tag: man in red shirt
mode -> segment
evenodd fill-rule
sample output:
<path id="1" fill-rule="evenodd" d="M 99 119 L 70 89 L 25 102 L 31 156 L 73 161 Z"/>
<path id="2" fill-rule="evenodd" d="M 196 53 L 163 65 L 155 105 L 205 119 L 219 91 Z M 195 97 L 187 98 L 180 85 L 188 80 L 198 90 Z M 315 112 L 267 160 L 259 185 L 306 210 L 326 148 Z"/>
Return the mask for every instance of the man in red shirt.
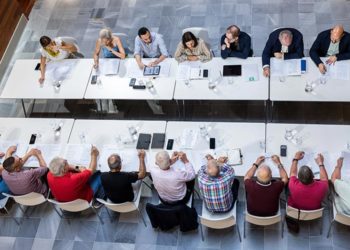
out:
<path id="1" fill-rule="evenodd" d="M 50 171 L 47 176 L 50 189 L 53 195 L 57 201 L 62 202 L 67 202 L 72 201 L 78 199 L 83 199 L 89 202 L 91 201 L 93 197 L 104 198 L 104 194 L 100 178 L 100 173 L 96 172 L 97 160 L 99 153 L 96 147 L 92 147 L 91 152 L 91 159 L 89 168 L 81 167 L 76 167 L 72 165 L 68 164 L 67 160 L 59 157 L 54 158 L 50 163 L 49 167 Z"/>
<path id="2" fill-rule="evenodd" d="M 315 160 L 320 170 L 320 180 L 315 180 L 312 170 L 307 166 L 303 166 L 298 170 L 298 161 L 304 158 L 304 152 L 300 151 L 295 154 L 290 171 L 290 175 L 289 188 L 290 194 L 288 200 L 288 205 L 295 208 L 305 210 L 315 210 L 321 208 L 321 203 L 325 196 L 328 190 L 328 176 L 324 164 L 324 158 L 322 154 L 318 154 Z M 298 174 L 298 178 L 296 177 Z"/>

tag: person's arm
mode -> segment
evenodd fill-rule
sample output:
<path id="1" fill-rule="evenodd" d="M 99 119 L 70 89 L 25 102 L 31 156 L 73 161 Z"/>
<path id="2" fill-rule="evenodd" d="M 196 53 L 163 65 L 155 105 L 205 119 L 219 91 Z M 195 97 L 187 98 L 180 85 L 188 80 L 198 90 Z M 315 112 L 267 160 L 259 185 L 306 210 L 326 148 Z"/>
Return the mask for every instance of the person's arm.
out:
<path id="1" fill-rule="evenodd" d="M 158 46 L 161 53 L 161 55 L 157 60 L 157 64 L 161 62 L 166 58 L 170 55 L 169 54 L 166 47 L 165 43 L 161 35 L 158 34 L 157 36 Z"/>
<path id="2" fill-rule="evenodd" d="M 318 68 L 320 64 L 323 64 L 322 60 L 321 60 L 319 55 L 318 52 L 321 45 L 321 40 L 322 40 L 320 36 L 322 34 L 319 34 L 316 39 L 312 45 L 310 49 L 309 54 L 312 60 Z"/>
<path id="3" fill-rule="evenodd" d="M 296 51 L 292 53 L 285 53 L 284 56 L 284 60 L 294 59 L 298 59 L 303 57 L 304 55 L 304 47 L 303 38 L 301 34 L 300 34 L 296 41 L 295 45 L 296 47 Z"/>
<path id="4" fill-rule="evenodd" d="M 135 39 L 134 54 L 135 59 L 140 69 L 142 69 L 146 66 L 142 63 L 141 57 L 142 55 L 142 51 L 140 38 L 136 37 Z"/>
<path id="5" fill-rule="evenodd" d="M 189 181 L 194 179 L 195 177 L 195 172 L 193 166 L 189 161 L 185 153 L 183 152 L 178 152 L 178 156 L 181 161 L 185 164 L 184 179 L 185 181 Z"/>
<path id="6" fill-rule="evenodd" d="M 245 39 L 240 43 L 240 51 L 233 51 L 231 52 L 231 56 L 243 59 L 246 59 L 249 55 L 251 48 L 251 38 L 247 35 Z"/>
<path id="7" fill-rule="evenodd" d="M 341 43 L 345 42 L 344 43 L 345 51 L 339 53 L 335 55 L 337 59 L 337 61 L 345 60 L 349 60 L 350 58 L 350 34 L 346 33 L 340 42 Z"/>
<path id="8" fill-rule="evenodd" d="M 40 64 L 40 73 L 41 75 L 39 79 L 39 83 L 41 84 L 43 83 L 45 79 L 46 63 L 46 57 L 42 56 L 41 55 Z"/>
<path id="9" fill-rule="evenodd" d="M 200 61 L 203 62 L 207 62 L 211 60 L 212 59 L 212 55 L 210 51 L 207 46 L 203 40 L 199 40 L 202 41 L 197 45 L 200 46 L 200 55 L 198 56 Z"/>
<path id="10" fill-rule="evenodd" d="M 144 158 L 145 160 L 145 154 L 146 154 L 144 150 L 140 150 L 138 153 L 139 161 L 139 166 L 138 179 L 142 179 L 145 178 L 146 174 L 146 169 L 145 162 Z"/>
<path id="11" fill-rule="evenodd" d="M 331 177 L 332 183 L 334 184 L 337 179 L 341 179 L 341 169 L 343 165 L 343 159 L 341 156 L 337 161 L 337 165 L 335 167 Z"/>
<path id="12" fill-rule="evenodd" d="M 91 159 L 90 163 L 89 168 L 86 169 L 90 171 L 93 173 L 96 171 L 97 165 L 97 160 L 99 153 L 98 149 L 94 146 L 92 146 L 91 151 Z"/>
<path id="13" fill-rule="evenodd" d="M 274 43 L 274 42 L 271 36 L 273 35 L 271 34 L 268 39 L 264 48 L 262 55 L 262 61 L 263 69 L 269 67 L 270 67 L 270 57 Z"/>
<path id="14" fill-rule="evenodd" d="M 44 159 L 40 150 L 36 150 L 34 155 L 37 159 L 39 163 L 40 168 L 41 167 L 45 167 L 46 169 L 47 165 L 45 159 Z"/>
<path id="15" fill-rule="evenodd" d="M 303 159 L 304 155 L 304 152 L 300 151 L 298 151 L 298 153 L 297 151 L 293 160 L 292 159 L 292 164 L 290 170 L 290 177 L 295 176 L 297 176 L 298 170 L 298 161 L 302 159 Z"/>
<path id="16" fill-rule="evenodd" d="M 178 45 L 174 56 L 176 60 L 180 63 L 186 61 L 187 59 L 187 55 L 185 53 L 184 48 L 181 42 Z"/>
<path id="17" fill-rule="evenodd" d="M 7 150 L 5 154 L 4 159 L 6 159 L 13 155 L 13 153 L 15 153 L 17 149 L 17 146 L 10 146 Z"/>
<path id="18" fill-rule="evenodd" d="M 25 164 L 28 160 L 29 158 L 36 155 L 37 153 L 37 151 L 36 153 L 37 149 L 32 148 L 30 151 L 25 154 L 22 158 L 23 164 Z"/>
<path id="19" fill-rule="evenodd" d="M 167 58 L 166 56 L 162 54 L 160 57 L 150 63 L 148 66 L 152 66 L 150 67 L 158 65 L 160 63 Z"/>
<path id="20" fill-rule="evenodd" d="M 77 52 L 77 47 L 72 43 L 67 43 L 63 41 L 61 42 L 61 46 L 58 47 L 61 48 L 63 50 L 67 51 L 71 53 Z"/>
<path id="21" fill-rule="evenodd" d="M 264 156 L 260 156 L 260 158 L 259 156 L 255 162 L 247 172 L 244 177 L 244 180 L 250 179 L 254 177 L 256 171 L 262 162 L 264 162 L 265 158 Z"/>
<path id="22" fill-rule="evenodd" d="M 227 45 L 225 41 L 226 37 L 226 35 L 223 35 L 221 38 L 220 47 L 221 45 L 221 56 L 224 60 L 225 59 L 228 57 L 229 57 L 230 53 L 230 49 Z"/>
<path id="23" fill-rule="evenodd" d="M 115 40 L 118 48 L 118 51 L 116 51 L 111 48 L 109 48 L 111 53 L 120 58 L 121 59 L 125 59 L 126 56 L 125 51 L 121 42 L 119 38 L 118 37 L 114 37 Z"/>
<path id="24" fill-rule="evenodd" d="M 100 40 L 99 38 L 96 42 L 94 53 L 93 57 L 94 61 L 94 68 L 98 68 L 99 64 L 99 56 L 101 48 Z"/>
<path id="25" fill-rule="evenodd" d="M 320 172 L 320 180 L 328 181 L 328 177 L 324 164 L 324 158 L 322 154 L 318 154 L 316 159 L 315 160 L 318 166 L 319 166 Z"/>
<path id="26" fill-rule="evenodd" d="M 273 162 L 278 166 L 279 172 L 279 173 L 281 180 L 284 184 L 285 186 L 288 182 L 288 176 L 285 170 L 283 165 L 280 160 L 280 159 L 277 155 L 273 155 L 272 158 Z"/>

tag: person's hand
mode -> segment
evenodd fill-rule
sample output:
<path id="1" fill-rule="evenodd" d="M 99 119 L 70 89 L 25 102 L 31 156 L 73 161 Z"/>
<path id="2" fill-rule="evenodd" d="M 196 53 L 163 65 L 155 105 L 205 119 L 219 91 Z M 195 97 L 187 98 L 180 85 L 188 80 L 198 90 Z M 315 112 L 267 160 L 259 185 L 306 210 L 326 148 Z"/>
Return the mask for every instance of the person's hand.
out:
<path id="1" fill-rule="evenodd" d="M 263 161 L 264 163 L 265 157 L 266 156 L 260 156 L 256 159 L 255 164 L 257 164 L 259 166 Z"/>
<path id="2" fill-rule="evenodd" d="M 321 62 L 318 66 L 319 70 L 321 74 L 325 74 L 327 70 L 326 71 L 326 66 L 322 63 Z"/>
<path id="3" fill-rule="evenodd" d="M 344 158 L 342 157 L 341 157 L 337 159 L 337 167 L 341 168 L 342 167 Z"/>
<path id="4" fill-rule="evenodd" d="M 228 159 L 228 157 L 224 156 L 222 156 L 218 158 L 217 161 L 218 163 L 222 164 L 227 163 Z"/>
<path id="5" fill-rule="evenodd" d="M 150 67 L 153 67 L 157 65 L 158 65 L 158 61 L 156 60 L 151 62 L 147 65 Z"/>
<path id="6" fill-rule="evenodd" d="M 189 161 L 186 154 L 183 152 L 179 152 L 178 155 L 179 153 L 179 158 L 182 162 L 186 164 L 186 163 L 190 162 Z"/>
<path id="7" fill-rule="evenodd" d="M 330 56 L 326 61 L 326 64 L 330 64 L 328 65 L 333 64 L 337 61 L 337 57 L 333 55 L 334 56 Z"/>
<path id="8" fill-rule="evenodd" d="M 269 77 L 270 75 L 270 68 L 269 67 L 265 67 L 263 70 L 263 74 L 265 77 Z"/>
<path id="9" fill-rule="evenodd" d="M 142 149 L 138 151 L 138 155 L 139 159 L 144 160 L 145 158 L 145 154 L 146 156 L 145 150 Z"/>
<path id="10" fill-rule="evenodd" d="M 32 156 L 37 156 L 41 154 L 41 151 L 35 148 L 34 148 L 30 149 L 31 150 L 27 153 Z"/>
<path id="11" fill-rule="evenodd" d="M 100 62 L 96 61 L 93 66 L 94 69 L 97 69 L 99 67 L 99 63 Z"/>
<path id="12" fill-rule="evenodd" d="M 0 152 L 0 158 L 2 158 L 6 155 L 5 154 L 4 152 Z"/>
<path id="13" fill-rule="evenodd" d="M 315 161 L 317 164 L 317 165 L 321 166 L 319 165 L 324 165 L 324 158 L 322 154 L 318 154 L 315 160 Z"/>
<path id="14" fill-rule="evenodd" d="M 141 62 L 142 63 L 138 63 L 139 68 L 142 70 L 143 70 L 146 65 L 145 65 Z"/>
<path id="15" fill-rule="evenodd" d="M 204 157 L 208 160 L 208 161 L 214 159 L 214 157 L 212 155 L 208 154 Z"/>
<path id="16" fill-rule="evenodd" d="M 300 151 L 296 152 L 296 153 L 294 158 L 298 160 L 304 159 L 303 158 L 305 154 L 303 151 Z"/>
<path id="17" fill-rule="evenodd" d="M 99 153 L 98 149 L 94 146 L 92 146 L 91 151 L 91 156 L 93 156 L 97 157 L 99 154 Z"/>
<path id="18" fill-rule="evenodd" d="M 230 46 L 230 44 L 228 39 L 227 36 L 224 40 L 225 43 L 227 48 L 231 47 Z"/>
<path id="19" fill-rule="evenodd" d="M 187 55 L 187 60 L 190 61 L 197 61 L 198 59 L 198 57 L 194 55 L 189 55 L 188 57 Z"/>
<path id="20" fill-rule="evenodd" d="M 279 156 L 275 155 L 273 155 L 271 159 L 272 159 L 272 160 L 275 164 L 280 165 L 281 163 Z"/>
<path id="21" fill-rule="evenodd" d="M 88 168 L 81 166 L 80 165 L 78 169 L 75 169 L 79 172 L 82 172 Z"/>
<path id="22" fill-rule="evenodd" d="M 275 57 L 279 59 L 282 59 L 283 57 L 283 53 L 279 52 L 275 52 L 274 54 L 274 58 Z"/>
<path id="23" fill-rule="evenodd" d="M 46 78 L 41 76 L 38 80 L 39 83 L 42 84 L 44 83 L 45 79 Z"/>
<path id="24" fill-rule="evenodd" d="M 10 146 L 8 150 L 8 153 L 11 155 L 15 152 L 17 151 L 17 146 Z"/>

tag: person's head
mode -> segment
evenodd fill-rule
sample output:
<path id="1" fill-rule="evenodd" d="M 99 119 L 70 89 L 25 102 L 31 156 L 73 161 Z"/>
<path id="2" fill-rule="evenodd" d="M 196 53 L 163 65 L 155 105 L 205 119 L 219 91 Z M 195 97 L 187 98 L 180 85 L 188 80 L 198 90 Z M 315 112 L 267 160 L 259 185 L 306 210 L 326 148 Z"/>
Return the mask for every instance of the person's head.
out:
<path id="1" fill-rule="evenodd" d="M 103 28 L 105 29 L 101 29 L 99 33 L 99 37 L 100 39 L 102 44 L 105 45 L 106 45 L 111 41 L 113 36 L 112 35 L 112 31 L 108 28 Z"/>
<path id="2" fill-rule="evenodd" d="M 305 185 L 308 185 L 312 183 L 314 179 L 314 176 L 312 171 L 310 167 L 304 165 L 304 166 L 301 167 L 298 172 L 298 178 L 301 183 Z"/>
<path id="3" fill-rule="evenodd" d="M 259 166 L 257 170 L 257 179 L 259 183 L 264 184 L 269 184 L 271 181 L 272 176 L 272 172 L 269 166 L 263 164 Z"/>
<path id="4" fill-rule="evenodd" d="M 149 28 L 143 27 L 138 30 L 138 35 L 141 39 L 141 40 L 147 44 L 151 43 L 152 41 L 151 35 L 149 30 L 147 29 Z"/>
<path id="5" fill-rule="evenodd" d="M 282 45 L 285 46 L 290 46 L 292 42 L 293 38 L 293 35 L 291 31 L 289 30 L 282 30 L 279 34 L 279 39 Z"/>
<path id="6" fill-rule="evenodd" d="M 120 156 L 117 154 L 113 154 L 111 155 L 110 155 L 107 161 L 108 161 L 108 165 L 111 171 L 120 171 L 122 164 L 122 162 Z"/>
<path id="7" fill-rule="evenodd" d="M 334 43 L 339 42 L 344 34 L 344 29 L 342 25 L 337 25 L 333 27 L 331 31 L 331 41 Z"/>
<path id="8" fill-rule="evenodd" d="M 169 169 L 170 165 L 171 165 L 170 156 L 168 152 L 166 151 L 161 151 L 156 154 L 156 165 L 158 165 L 160 169 L 165 170 Z"/>
<path id="9" fill-rule="evenodd" d="M 49 169 L 52 174 L 52 175 L 57 176 L 62 176 L 69 171 L 70 165 L 69 167 L 68 161 L 60 157 L 56 157 L 52 159 L 49 165 Z"/>
<path id="10" fill-rule="evenodd" d="M 185 48 L 191 49 L 195 48 L 198 44 L 198 41 L 194 34 L 191 32 L 185 32 L 182 37 L 182 43 Z"/>
<path id="11" fill-rule="evenodd" d="M 220 166 L 218 164 L 217 160 L 213 159 L 212 159 L 208 161 L 207 166 L 207 174 L 211 177 L 217 177 L 219 175 L 220 171 Z"/>
<path id="12" fill-rule="evenodd" d="M 226 35 L 227 39 L 232 40 L 237 40 L 240 33 L 240 29 L 236 25 L 233 25 L 229 26 L 226 30 Z"/>
<path id="13" fill-rule="evenodd" d="M 23 162 L 22 158 L 15 156 L 11 156 L 4 160 L 3 164 L 3 168 L 8 172 L 13 172 L 21 170 L 22 166 L 23 166 Z"/>
<path id="14" fill-rule="evenodd" d="M 52 39 L 47 36 L 42 36 L 40 39 L 40 43 L 43 48 L 45 49 L 51 46 L 52 44 Z"/>

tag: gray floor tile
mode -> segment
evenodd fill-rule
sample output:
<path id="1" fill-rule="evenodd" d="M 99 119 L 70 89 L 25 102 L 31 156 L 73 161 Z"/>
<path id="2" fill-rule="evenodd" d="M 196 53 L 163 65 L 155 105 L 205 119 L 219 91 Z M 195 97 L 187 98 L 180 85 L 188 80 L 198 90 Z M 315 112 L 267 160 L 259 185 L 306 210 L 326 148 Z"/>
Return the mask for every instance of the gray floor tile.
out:
<path id="1" fill-rule="evenodd" d="M 31 250 L 32 248 L 33 243 L 34 239 L 32 238 L 27 238 L 17 237 L 14 244 L 13 249 L 14 250 Z"/>
<path id="2" fill-rule="evenodd" d="M 0 236 L 0 249 L 7 250 L 9 250 L 13 248 L 16 238 L 14 237 L 8 237 Z"/>
<path id="3" fill-rule="evenodd" d="M 55 240 L 53 245 L 52 250 L 71 250 L 73 249 L 74 241 L 70 240 Z"/>
<path id="4" fill-rule="evenodd" d="M 88 241 L 75 241 L 73 246 L 73 250 L 90 250 L 93 248 L 93 244 L 95 243 Z"/>
<path id="5" fill-rule="evenodd" d="M 35 238 L 33 242 L 32 249 L 33 250 L 39 250 L 48 249 L 52 249 L 52 248 L 54 244 L 55 240 L 51 239 L 47 239 Z"/>
<path id="6" fill-rule="evenodd" d="M 40 222 L 40 219 L 35 218 L 31 218 L 27 219 L 26 218 L 22 220 L 19 231 L 18 231 L 16 236 L 19 237 L 30 237 L 34 238 L 37 232 L 38 227 Z"/>

